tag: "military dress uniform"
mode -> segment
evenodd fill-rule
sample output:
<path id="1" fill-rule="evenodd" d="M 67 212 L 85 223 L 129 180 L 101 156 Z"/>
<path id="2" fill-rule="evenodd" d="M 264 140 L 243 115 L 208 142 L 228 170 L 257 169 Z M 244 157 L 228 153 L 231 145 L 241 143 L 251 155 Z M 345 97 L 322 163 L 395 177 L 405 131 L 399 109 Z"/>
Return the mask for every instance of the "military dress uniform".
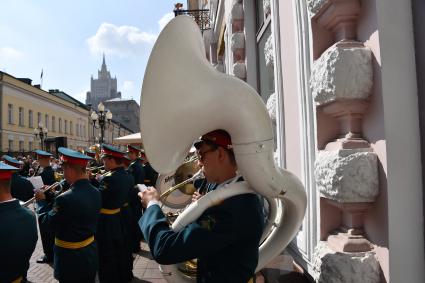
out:
<path id="1" fill-rule="evenodd" d="M 97 236 L 98 242 L 99 264 L 99 280 L 101 283 L 106 282 L 117 283 L 130 281 L 132 264 L 131 252 L 126 241 L 128 236 L 123 210 L 124 206 L 128 201 L 129 191 L 134 185 L 132 177 L 127 173 L 123 167 L 117 167 L 105 175 L 101 181 L 99 188 L 102 198 L 102 206 L 98 226 L 98 232 Z M 124 158 L 124 152 L 112 146 L 102 145 L 102 158 L 107 157 Z"/>
<path id="2" fill-rule="evenodd" d="M 47 224 L 54 232 L 55 237 L 54 254 L 54 277 L 61 282 L 94 282 L 98 266 L 98 257 L 97 244 L 95 238 L 101 204 L 101 196 L 99 190 L 91 185 L 88 179 L 80 179 L 71 184 L 70 189 L 56 198 L 52 210 L 45 200 L 38 201 L 38 206 L 39 218 L 43 224 Z M 91 158 L 77 151 L 61 147 L 58 150 L 61 155 L 61 161 L 67 163 L 81 165 L 85 167 L 87 163 Z"/>
<path id="3" fill-rule="evenodd" d="M 53 252 L 54 240 L 54 234 L 46 224 L 43 224 L 38 218 L 39 227 L 43 250 L 45 255 L 41 258 L 36 261 L 39 263 L 46 263 L 53 262 L 53 258 L 54 254 Z M 42 180 L 43 180 L 43 184 L 48 186 L 53 184 L 56 182 L 53 170 L 51 166 L 47 166 L 43 168 L 42 172 L 36 172 L 36 176 L 41 176 Z M 53 155 L 51 153 L 41 150 L 34 150 L 38 158 L 49 158 Z M 53 205 L 54 192 L 47 192 L 46 194 L 47 204 L 51 209 Z"/>
<path id="4" fill-rule="evenodd" d="M 11 183 L 10 185 L 12 197 L 24 202 L 30 199 L 34 196 L 34 188 L 30 181 L 20 175 L 17 171 L 12 174 Z M 3 155 L 2 158 L 5 163 L 11 166 L 18 167 L 22 164 L 16 159 L 7 155 Z"/>
<path id="5" fill-rule="evenodd" d="M 11 200 L 0 202 L 0 251 L 1 256 L 0 265 L 0 282 L 21 282 L 26 276 L 27 271 L 29 267 L 29 260 L 35 248 L 38 237 L 36 220 L 35 216 L 29 209 L 22 207 L 17 199 L 11 199 Z M 7 180 L 11 178 L 12 172 L 20 169 L 1 163 L 0 164 L 0 180 Z"/>
<path id="6" fill-rule="evenodd" d="M 173 264 L 197 258 L 197 282 L 214 283 L 246 283 L 253 277 L 258 261 L 258 248 L 264 225 L 262 209 L 258 196 L 254 194 L 243 194 L 226 199 L 221 203 L 207 209 L 198 220 L 178 232 L 172 232 L 163 213 L 157 204 L 150 205 L 146 210 L 139 223 L 142 232 L 149 245 L 152 256 L 159 264 Z"/>
<path id="7" fill-rule="evenodd" d="M 138 222 L 142 215 L 143 210 L 140 197 L 138 196 L 139 190 L 134 186 L 130 192 L 129 199 L 130 207 L 132 212 L 133 218 L 132 222 L 130 225 L 130 237 L 133 243 L 132 249 L 135 253 L 140 251 L 140 242 L 143 237 L 139 227 Z M 136 184 L 144 184 L 145 176 L 145 172 L 143 166 L 142 160 L 140 158 L 136 158 L 129 166 L 127 170 L 130 175 L 133 176 L 134 182 Z M 132 145 L 128 145 L 128 152 L 132 151 L 138 155 L 140 154 L 140 149 Z"/>

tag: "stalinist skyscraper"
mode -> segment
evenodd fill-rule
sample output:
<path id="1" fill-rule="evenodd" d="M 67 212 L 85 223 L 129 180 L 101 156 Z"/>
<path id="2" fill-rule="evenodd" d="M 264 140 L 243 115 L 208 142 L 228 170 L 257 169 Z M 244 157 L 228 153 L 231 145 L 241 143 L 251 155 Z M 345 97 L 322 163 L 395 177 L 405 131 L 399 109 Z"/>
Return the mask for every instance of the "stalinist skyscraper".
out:
<path id="1" fill-rule="evenodd" d="M 103 53 L 103 59 L 102 63 L 101 70 L 98 70 L 98 78 L 94 80 L 92 75 L 91 80 L 91 91 L 87 92 L 86 100 L 86 104 L 91 104 L 91 108 L 97 110 L 98 103 L 108 100 L 116 98 L 121 98 L 121 92 L 117 92 L 117 81 L 116 77 L 112 79 L 110 73 L 107 69 L 105 61 L 105 56 Z"/>

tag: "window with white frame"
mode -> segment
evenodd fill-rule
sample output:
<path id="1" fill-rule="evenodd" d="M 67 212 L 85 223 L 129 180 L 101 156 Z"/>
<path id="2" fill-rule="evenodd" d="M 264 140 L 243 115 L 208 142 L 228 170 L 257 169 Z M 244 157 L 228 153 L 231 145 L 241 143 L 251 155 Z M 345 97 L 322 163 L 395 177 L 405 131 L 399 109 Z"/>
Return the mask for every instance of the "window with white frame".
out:
<path id="1" fill-rule="evenodd" d="M 24 124 L 24 111 L 23 107 L 19 107 L 19 126 L 22 126 L 23 128 Z"/>
<path id="2" fill-rule="evenodd" d="M 29 110 L 28 113 L 28 126 L 29 128 L 33 128 L 33 110 Z"/>
<path id="3" fill-rule="evenodd" d="M 73 123 L 74 122 L 70 121 L 70 133 L 72 136 L 73 132 Z"/>
<path id="4" fill-rule="evenodd" d="M 31 141 L 29 141 L 28 146 L 29 151 L 32 151 L 33 149 L 33 142 Z"/>
<path id="5" fill-rule="evenodd" d="M 39 126 L 42 121 L 42 115 L 39 111 L 37 114 L 37 128 Z"/>
<path id="6" fill-rule="evenodd" d="M 62 120 L 63 119 L 59 118 L 58 123 L 58 129 L 59 133 L 62 133 Z"/>
<path id="7" fill-rule="evenodd" d="M 49 118 L 48 114 L 45 114 L 45 128 L 49 130 Z"/>
<path id="8" fill-rule="evenodd" d="M 9 124 L 13 124 L 13 106 L 12 104 L 8 104 L 8 122 Z"/>
<path id="9" fill-rule="evenodd" d="M 24 151 L 24 141 L 20 140 L 19 143 L 19 151 L 22 152 Z"/>
<path id="10" fill-rule="evenodd" d="M 67 134 L 68 134 L 68 121 L 66 120 L 64 120 L 64 133 Z"/>
<path id="11" fill-rule="evenodd" d="M 8 147 L 9 151 L 13 151 L 14 150 L 14 146 L 13 139 L 9 139 L 8 142 Z"/>
<path id="12" fill-rule="evenodd" d="M 54 132 L 56 131 L 56 121 L 55 116 L 52 116 L 51 131 Z"/>
<path id="13" fill-rule="evenodd" d="M 264 2 L 271 2 L 264 0 L 256 0 L 256 29 L 257 61 L 258 59 L 257 65 L 258 91 L 265 103 L 266 103 L 271 94 L 275 93 L 274 74 L 274 58 L 273 37 L 271 27 L 272 18 L 270 13 L 270 9 L 264 9 Z"/>

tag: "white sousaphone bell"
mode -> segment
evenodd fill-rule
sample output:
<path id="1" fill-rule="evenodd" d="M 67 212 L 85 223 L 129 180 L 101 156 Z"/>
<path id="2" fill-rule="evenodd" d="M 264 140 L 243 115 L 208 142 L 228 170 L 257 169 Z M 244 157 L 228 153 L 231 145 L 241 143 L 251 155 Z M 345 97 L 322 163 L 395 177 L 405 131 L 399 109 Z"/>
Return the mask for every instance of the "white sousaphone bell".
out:
<path id="1" fill-rule="evenodd" d="M 158 37 L 150 56 L 144 77 L 141 96 L 140 125 L 145 152 L 153 168 L 161 174 L 165 174 L 175 171 L 183 162 L 193 142 L 203 134 L 218 129 L 224 129 L 230 134 L 239 171 L 243 175 L 245 182 L 236 182 L 224 190 L 218 189 L 209 193 L 191 205 L 173 222 L 172 229 L 178 231 L 198 218 L 212 204 L 238 194 L 249 193 L 257 193 L 265 197 L 270 205 L 269 219 L 259 251 L 258 271 L 282 252 L 296 234 L 302 222 L 306 207 L 306 195 L 302 184 L 296 176 L 289 172 L 276 166 L 273 156 L 274 145 L 272 124 L 264 103 L 255 90 L 242 80 L 216 71 L 206 59 L 203 41 L 199 28 L 192 18 L 185 16 L 178 16 L 169 22 Z M 172 282 L 189 282 L 194 280 L 179 272 L 176 265 L 161 266 L 165 280 Z"/>

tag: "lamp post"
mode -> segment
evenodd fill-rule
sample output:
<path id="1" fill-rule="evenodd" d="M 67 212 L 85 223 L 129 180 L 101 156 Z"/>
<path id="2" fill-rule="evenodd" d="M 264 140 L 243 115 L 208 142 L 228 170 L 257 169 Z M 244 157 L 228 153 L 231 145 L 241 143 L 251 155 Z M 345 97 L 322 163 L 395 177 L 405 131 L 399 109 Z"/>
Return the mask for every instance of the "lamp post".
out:
<path id="1" fill-rule="evenodd" d="M 48 132 L 48 130 L 45 126 L 44 128 L 43 125 L 40 121 L 37 128 L 36 129 L 35 127 L 33 132 L 36 138 L 40 138 L 41 145 L 41 149 L 44 150 L 44 140 L 47 136 Z"/>
<path id="2" fill-rule="evenodd" d="M 112 113 L 108 110 L 105 114 L 105 107 L 101 101 L 98 106 L 98 112 L 94 111 L 91 114 L 91 118 L 93 125 L 93 136 L 94 134 L 94 130 L 95 128 L 99 129 L 100 127 L 100 136 L 99 143 L 103 145 L 104 139 L 104 135 L 105 127 L 110 125 L 111 119 L 112 121 Z"/>

